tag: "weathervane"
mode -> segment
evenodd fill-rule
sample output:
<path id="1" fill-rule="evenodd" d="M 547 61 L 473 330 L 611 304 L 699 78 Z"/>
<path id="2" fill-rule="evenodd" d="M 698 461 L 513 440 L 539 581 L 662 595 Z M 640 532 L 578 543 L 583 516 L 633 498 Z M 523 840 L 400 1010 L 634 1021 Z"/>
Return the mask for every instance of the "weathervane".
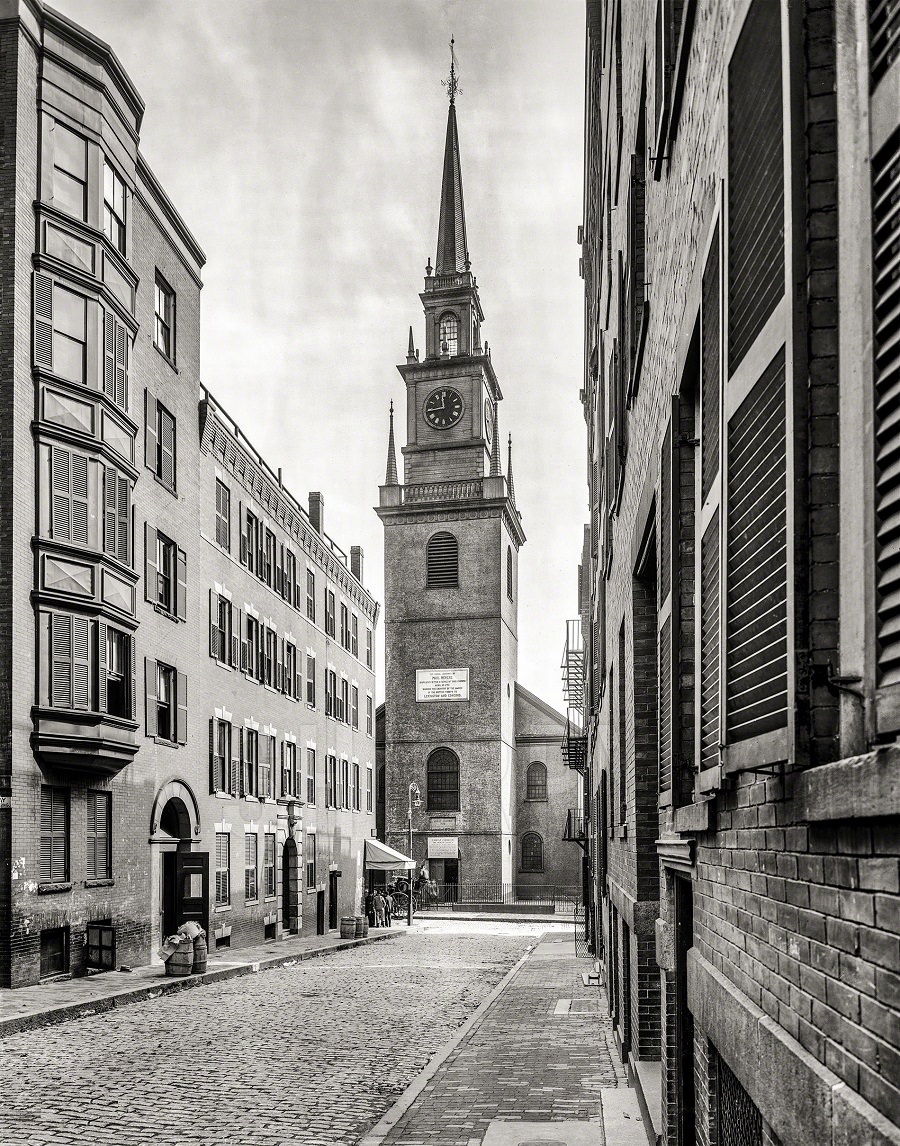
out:
<path id="1" fill-rule="evenodd" d="M 449 96 L 449 101 L 451 105 L 455 105 L 455 98 L 457 94 L 462 94 L 463 89 L 459 86 L 456 73 L 454 44 L 455 42 L 453 37 L 451 37 L 450 45 L 451 51 L 451 62 L 450 75 L 447 80 L 442 80 L 442 86 L 446 86 Z"/>

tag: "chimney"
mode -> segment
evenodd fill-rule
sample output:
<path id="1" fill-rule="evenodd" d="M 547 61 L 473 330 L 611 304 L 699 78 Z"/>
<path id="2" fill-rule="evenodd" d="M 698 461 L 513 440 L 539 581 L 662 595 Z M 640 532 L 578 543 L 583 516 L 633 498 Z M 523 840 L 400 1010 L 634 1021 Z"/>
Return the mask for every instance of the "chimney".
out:
<path id="1" fill-rule="evenodd" d="M 361 584 L 363 580 L 364 553 L 361 546 L 352 546 L 350 552 L 350 567 L 351 573 Z"/>
<path id="2" fill-rule="evenodd" d="M 321 534 L 324 533 L 324 499 L 321 492 L 310 492 L 308 501 L 309 509 L 309 518 L 314 529 Z"/>

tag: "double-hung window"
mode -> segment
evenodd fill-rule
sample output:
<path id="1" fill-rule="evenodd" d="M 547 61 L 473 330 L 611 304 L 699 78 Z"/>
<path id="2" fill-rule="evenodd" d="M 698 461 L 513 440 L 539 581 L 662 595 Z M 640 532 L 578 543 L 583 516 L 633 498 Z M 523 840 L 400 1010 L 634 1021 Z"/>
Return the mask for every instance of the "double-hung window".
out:
<path id="1" fill-rule="evenodd" d="M 258 789 L 257 794 L 260 799 L 274 799 L 275 748 L 276 744 L 276 739 L 274 735 L 265 735 L 262 739 L 262 750 L 258 766 Z"/>
<path id="2" fill-rule="evenodd" d="M 373 724 L 373 698 L 369 695 L 366 696 L 366 731 L 367 735 L 372 736 L 374 731 Z"/>
<path id="3" fill-rule="evenodd" d="M 265 634 L 264 683 L 268 686 L 275 687 L 277 655 L 277 635 L 274 629 L 266 627 Z"/>
<path id="4" fill-rule="evenodd" d="M 54 283 L 52 290 L 52 352 L 53 372 L 66 380 L 82 384 L 86 382 L 87 302 L 84 297 Z"/>
<path id="5" fill-rule="evenodd" d="M 159 740 L 182 745 L 187 742 L 187 724 L 188 712 L 186 675 L 165 664 L 149 658 L 145 659 L 146 708 L 146 734 Z"/>
<path id="6" fill-rule="evenodd" d="M 341 806 L 345 809 L 349 810 L 351 806 L 350 771 L 349 761 L 345 758 L 341 760 Z"/>
<path id="7" fill-rule="evenodd" d="M 155 310 L 154 344 L 170 362 L 174 363 L 175 357 L 175 293 L 168 285 L 158 271 L 155 277 L 155 290 L 154 294 Z"/>
<path id="8" fill-rule="evenodd" d="M 316 659 L 314 655 L 306 654 L 306 694 L 307 704 L 313 708 L 316 706 Z"/>
<path id="9" fill-rule="evenodd" d="M 325 761 L 325 807 L 328 808 L 335 806 L 335 767 L 336 761 L 334 757 L 326 754 Z"/>
<path id="10" fill-rule="evenodd" d="M 276 837 L 274 833 L 264 833 L 263 883 L 264 893 L 266 898 L 274 897 L 276 893 L 276 869 L 275 865 L 276 853 Z"/>
<path id="11" fill-rule="evenodd" d="M 55 122 L 52 129 L 53 139 L 53 201 L 55 206 L 82 221 L 86 220 L 87 163 L 87 142 L 85 138 L 70 130 L 61 123 Z"/>
<path id="12" fill-rule="evenodd" d="M 175 741 L 175 670 L 171 667 L 158 662 L 156 666 L 157 678 L 156 700 L 157 718 L 157 737 L 162 740 Z"/>
<path id="13" fill-rule="evenodd" d="M 228 906 L 231 900 L 230 889 L 230 835 L 226 833 L 216 833 L 215 842 L 215 906 Z"/>
<path id="14" fill-rule="evenodd" d="M 108 161 L 104 161 L 104 184 L 103 229 L 106 236 L 120 254 L 125 254 L 126 244 L 125 211 L 125 183 Z"/>
<path id="15" fill-rule="evenodd" d="M 294 554 L 290 550 L 286 550 L 284 556 L 284 568 L 282 580 L 282 596 L 290 603 L 294 604 L 294 591 L 296 572 L 296 559 Z"/>
<path id="16" fill-rule="evenodd" d="M 351 653 L 358 658 L 359 645 L 358 622 L 358 618 L 356 614 L 352 614 L 351 619 L 351 626 L 350 649 Z"/>
<path id="17" fill-rule="evenodd" d="M 325 624 L 326 636 L 335 637 L 336 631 L 335 596 L 333 591 L 326 588 L 325 595 Z"/>
<path id="18" fill-rule="evenodd" d="M 340 608 L 340 639 L 342 647 L 349 649 L 350 645 L 349 618 L 349 612 L 347 604 L 341 603 Z"/>
<path id="19" fill-rule="evenodd" d="M 373 666 L 373 658 L 374 654 L 373 647 L 373 632 L 371 628 L 367 626 L 366 631 L 366 666 L 371 669 Z"/>
<path id="20" fill-rule="evenodd" d="M 211 603 L 215 611 L 211 620 L 211 640 L 210 647 L 211 655 L 218 661 L 224 664 L 228 664 L 230 659 L 232 616 L 231 602 L 225 596 L 213 594 L 211 598 Z"/>
<path id="21" fill-rule="evenodd" d="M 132 659 L 133 639 L 131 635 L 107 625 L 105 629 L 106 653 L 106 712 L 110 715 L 127 719 L 132 719 Z M 102 630 L 98 639 L 104 640 Z"/>
<path id="22" fill-rule="evenodd" d="M 264 566 L 263 570 L 260 574 L 261 578 L 271 587 L 274 583 L 274 571 L 276 567 L 277 556 L 276 551 L 276 539 L 274 533 L 270 530 L 266 528 L 264 540 Z"/>
<path id="23" fill-rule="evenodd" d="M 229 792 L 232 733 L 232 724 L 228 721 L 216 719 L 213 723 L 213 748 L 211 784 L 211 789 L 215 792 Z"/>
<path id="24" fill-rule="evenodd" d="M 283 691 L 287 696 L 297 699 L 297 651 L 295 646 L 287 640 L 285 643 L 285 658 L 283 674 Z"/>
<path id="25" fill-rule="evenodd" d="M 373 773 L 373 769 L 371 765 L 367 765 L 366 772 L 366 809 L 367 813 L 372 813 L 374 808 Z"/>
<path id="26" fill-rule="evenodd" d="M 242 644 L 242 670 L 255 679 L 260 679 L 261 675 L 260 630 L 260 625 L 257 619 L 248 615 L 246 619 L 246 638 Z"/>
<path id="27" fill-rule="evenodd" d="M 336 714 L 338 719 L 345 723 L 349 724 L 350 718 L 349 683 L 346 678 L 342 678 L 341 682 L 340 705 L 340 711 Z"/>
<path id="28" fill-rule="evenodd" d="M 315 833 L 310 833 L 307 838 L 307 842 L 305 850 L 306 860 L 306 885 L 307 889 L 315 889 L 317 882 L 316 847 L 316 837 Z"/>
<path id="29" fill-rule="evenodd" d="M 282 796 L 300 796 L 300 779 L 297 772 L 297 748 L 296 743 L 285 740 L 282 744 Z"/>
<path id="30" fill-rule="evenodd" d="M 357 685 L 351 685 L 350 723 L 354 729 L 359 729 L 359 691 Z"/>
<path id="31" fill-rule="evenodd" d="M 314 623 L 316 619 L 315 575 L 312 570 L 307 570 L 307 618 Z"/>
<path id="32" fill-rule="evenodd" d="M 243 786 L 243 791 L 245 795 L 254 797 L 258 795 L 259 739 L 258 730 L 247 728 L 244 731 Z"/>
<path id="33" fill-rule="evenodd" d="M 307 748 L 307 787 L 306 802 L 310 805 L 315 805 L 316 801 L 316 750 L 313 748 Z"/>
<path id="34" fill-rule="evenodd" d="M 258 899 L 258 837 L 256 833 L 246 832 L 245 837 L 245 899 L 250 901 Z"/>
<path id="35" fill-rule="evenodd" d="M 156 537 L 156 557 L 157 579 L 155 602 L 168 613 L 174 612 L 176 564 L 177 556 L 174 542 L 157 532 Z"/>
<path id="36" fill-rule="evenodd" d="M 354 811 L 360 811 L 360 767 L 358 763 L 354 762 L 352 768 L 352 807 Z"/>

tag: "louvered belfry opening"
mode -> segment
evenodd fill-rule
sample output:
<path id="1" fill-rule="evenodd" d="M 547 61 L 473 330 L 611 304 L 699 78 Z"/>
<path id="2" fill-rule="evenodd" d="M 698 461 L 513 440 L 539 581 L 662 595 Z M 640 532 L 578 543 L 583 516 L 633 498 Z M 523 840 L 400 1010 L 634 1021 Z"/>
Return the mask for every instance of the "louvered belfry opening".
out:
<path id="1" fill-rule="evenodd" d="M 785 348 L 780 350 L 729 421 L 727 486 L 726 711 L 728 742 L 743 741 L 787 725 L 788 687 L 787 583 L 788 567 L 787 533 Z"/>
<path id="2" fill-rule="evenodd" d="M 875 416 L 876 605 L 877 673 L 879 687 L 900 683 L 900 339 L 900 262 L 897 257 L 897 246 L 900 239 L 900 131 L 896 131 L 882 147 L 873 161 L 873 240 L 874 286 L 873 305 Z"/>
<path id="3" fill-rule="evenodd" d="M 733 375 L 783 295 L 785 271 L 782 76 L 780 14 L 781 6 L 768 0 L 753 0 L 729 67 L 728 252 L 728 346 L 729 372 Z"/>
<path id="4" fill-rule="evenodd" d="M 457 588 L 459 583 L 458 554 L 458 543 L 456 537 L 448 532 L 440 532 L 433 535 L 427 543 L 426 560 L 426 584 L 428 588 Z"/>

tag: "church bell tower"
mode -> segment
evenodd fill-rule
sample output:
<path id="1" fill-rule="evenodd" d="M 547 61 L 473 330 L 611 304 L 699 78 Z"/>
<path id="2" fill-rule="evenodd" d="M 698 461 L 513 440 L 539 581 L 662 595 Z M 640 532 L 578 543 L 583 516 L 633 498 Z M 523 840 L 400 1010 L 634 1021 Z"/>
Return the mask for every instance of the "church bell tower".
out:
<path id="1" fill-rule="evenodd" d="M 505 475 L 502 471 L 498 411 L 502 393 L 482 331 L 484 316 L 468 253 L 456 109 L 457 81 L 454 60 L 447 85 L 449 100 L 435 265 L 428 264 L 421 299 L 425 319 L 424 352 L 420 359 L 411 327 L 406 362 L 397 367 L 406 387 L 406 430 L 401 484 L 396 461 L 393 404 L 391 408 L 387 468 L 377 510 L 384 527 L 386 688 L 385 709 L 385 818 L 387 843 L 406 853 L 410 848 L 409 811 L 412 807 L 412 855 L 438 883 L 514 882 L 514 724 L 517 653 L 518 555 L 525 538 L 513 491 L 511 445 Z M 421 794 L 419 808 L 409 793 L 414 783 Z"/>

